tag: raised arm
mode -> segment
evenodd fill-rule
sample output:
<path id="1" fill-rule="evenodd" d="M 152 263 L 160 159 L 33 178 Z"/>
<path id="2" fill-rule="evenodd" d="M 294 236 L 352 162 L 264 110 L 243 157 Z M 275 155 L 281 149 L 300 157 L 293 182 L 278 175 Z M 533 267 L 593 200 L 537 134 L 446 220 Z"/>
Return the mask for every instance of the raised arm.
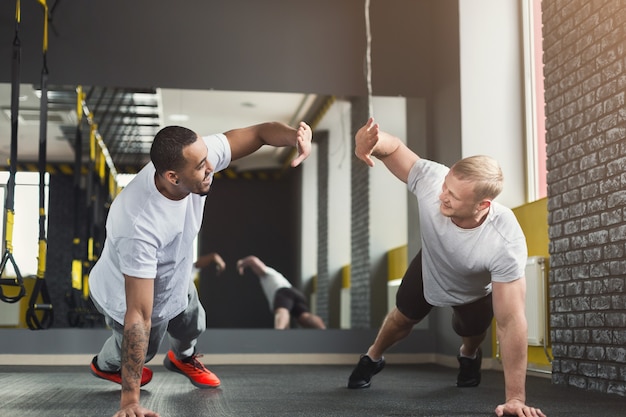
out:
<path id="1" fill-rule="evenodd" d="M 122 383 L 120 409 L 114 417 L 137 415 L 144 415 L 148 417 L 158 417 L 157 413 L 140 407 L 140 386 L 142 373 L 149 341 L 151 324 L 151 317 L 153 305 L 154 283 L 153 279 L 142 279 L 125 275 L 125 288 L 127 309 L 124 320 L 124 330 L 121 351 L 121 365 Z"/>
<path id="2" fill-rule="evenodd" d="M 225 132 L 231 148 L 232 160 L 238 159 L 248 155 L 254 152 L 264 145 L 268 145 L 278 147 L 296 147 L 298 155 L 291 163 L 292 168 L 298 165 L 308 157 L 311 151 L 312 130 L 305 122 L 300 122 L 297 129 L 291 127 L 285 124 L 277 122 L 268 122 L 244 128 L 236 129 Z"/>
<path id="3" fill-rule="evenodd" d="M 409 172 L 419 157 L 416 153 L 409 149 L 401 140 L 394 136 L 380 130 L 378 123 L 375 123 L 373 118 L 370 118 L 365 125 L 358 130 L 355 137 L 355 148 L 354 152 L 358 158 L 362 160 L 368 165 L 372 167 L 374 166 L 373 156 L 382 161 L 389 170 L 394 175 L 401 181 L 406 183 L 409 177 Z"/>
<path id="4" fill-rule="evenodd" d="M 248 256 L 237 261 L 237 268 L 240 275 L 243 275 L 245 268 L 247 267 L 251 269 L 253 273 L 260 277 L 266 275 L 266 266 L 258 257 L 254 256 Z"/>
<path id="5" fill-rule="evenodd" d="M 526 406 L 526 394 L 525 390 L 527 363 L 527 322 L 525 314 L 525 299 L 526 285 L 525 278 L 523 277 L 518 280 L 506 283 L 493 282 L 493 304 L 497 335 L 500 345 L 505 383 L 505 403 L 498 406 L 495 411 L 498 416 L 508 415 L 538 417 L 546 417 L 538 408 Z"/>

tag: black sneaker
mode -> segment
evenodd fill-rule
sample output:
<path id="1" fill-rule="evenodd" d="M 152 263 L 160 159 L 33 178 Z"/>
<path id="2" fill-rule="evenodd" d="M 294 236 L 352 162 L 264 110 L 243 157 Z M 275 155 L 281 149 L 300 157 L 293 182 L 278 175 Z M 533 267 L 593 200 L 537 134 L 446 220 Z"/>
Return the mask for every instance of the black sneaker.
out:
<path id="1" fill-rule="evenodd" d="M 468 358 L 457 355 L 457 357 L 459 364 L 459 373 L 457 379 L 457 387 L 475 387 L 479 385 L 481 381 L 481 374 L 482 352 L 480 348 L 477 351 L 475 359 Z"/>
<path id="2" fill-rule="evenodd" d="M 373 361 L 368 355 L 362 355 L 358 363 L 349 378 L 348 387 L 353 389 L 364 388 L 368 388 L 371 384 L 371 378 L 382 370 L 385 365 L 384 357 L 377 361 Z"/>

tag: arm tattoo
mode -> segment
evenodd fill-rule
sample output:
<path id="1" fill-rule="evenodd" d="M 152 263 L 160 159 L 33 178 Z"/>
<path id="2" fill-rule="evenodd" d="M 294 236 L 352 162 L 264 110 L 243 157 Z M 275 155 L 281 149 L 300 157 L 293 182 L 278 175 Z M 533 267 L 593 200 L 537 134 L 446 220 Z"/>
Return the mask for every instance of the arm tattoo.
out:
<path id="1" fill-rule="evenodd" d="M 135 323 L 127 327 L 125 325 L 121 352 L 122 356 L 121 360 L 122 364 L 122 369 L 123 377 L 125 372 L 126 378 L 122 377 L 122 390 L 129 391 L 139 388 L 145 357 L 147 351 L 150 331 L 149 327 L 139 323 Z"/>

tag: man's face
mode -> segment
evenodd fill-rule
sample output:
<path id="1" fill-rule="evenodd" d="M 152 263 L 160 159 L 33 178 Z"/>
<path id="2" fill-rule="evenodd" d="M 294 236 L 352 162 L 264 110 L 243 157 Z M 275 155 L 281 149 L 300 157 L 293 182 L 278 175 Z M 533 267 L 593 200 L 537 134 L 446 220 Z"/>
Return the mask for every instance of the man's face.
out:
<path id="1" fill-rule="evenodd" d="M 476 197 L 473 190 L 474 186 L 474 182 L 460 180 L 453 175 L 450 171 L 445 178 L 442 188 L 442 191 L 439 197 L 440 203 L 440 211 L 444 216 L 449 217 L 454 220 L 465 220 L 474 217 L 478 210 L 479 202 L 476 201 Z"/>
<path id="2" fill-rule="evenodd" d="M 201 195 L 206 195 L 210 188 L 213 178 L 214 168 L 208 159 L 208 150 L 204 141 L 199 136 L 194 143 L 184 148 L 182 152 L 186 162 L 184 167 L 177 172 L 180 185 L 186 188 L 189 192 Z"/>

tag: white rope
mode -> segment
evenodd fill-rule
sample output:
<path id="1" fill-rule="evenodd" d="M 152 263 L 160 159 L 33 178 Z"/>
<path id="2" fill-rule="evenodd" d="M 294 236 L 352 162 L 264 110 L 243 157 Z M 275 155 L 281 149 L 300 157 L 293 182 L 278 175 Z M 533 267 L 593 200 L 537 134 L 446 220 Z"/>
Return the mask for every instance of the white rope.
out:
<path id="1" fill-rule="evenodd" d="M 367 44 L 366 51 L 366 70 L 367 94 L 369 113 L 369 117 L 373 117 L 372 89 L 371 76 L 371 36 L 370 21 L 369 10 L 370 0 L 365 0 L 365 12 L 366 34 L 366 40 Z"/>

